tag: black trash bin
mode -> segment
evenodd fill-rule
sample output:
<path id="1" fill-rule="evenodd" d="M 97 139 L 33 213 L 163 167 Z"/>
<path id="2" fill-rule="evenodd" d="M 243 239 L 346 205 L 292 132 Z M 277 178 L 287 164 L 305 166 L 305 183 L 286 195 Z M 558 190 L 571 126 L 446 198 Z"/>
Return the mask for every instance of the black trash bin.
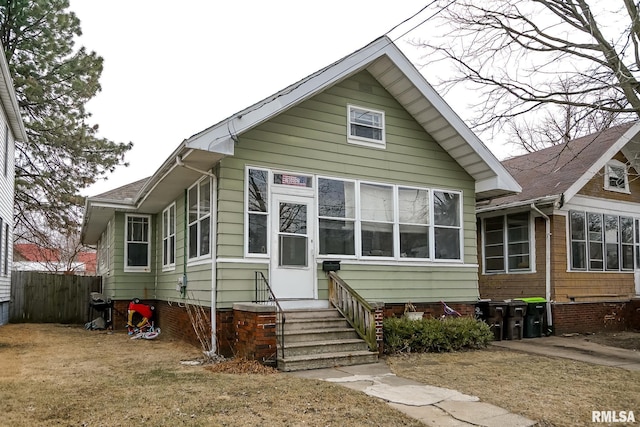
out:
<path id="1" fill-rule="evenodd" d="M 494 335 L 494 340 L 499 341 L 503 339 L 504 331 L 504 319 L 506 315 L 506 303 L 503 301 L 493 301 L 488 300 L 484 301 L 479 301 L 476 305 L 477 313 L 481 319 L 489 325 Z"/>
<path id="2" fill-rule="evenodd" d="M 527 304 L 525 319 L 524 337 L 527 338 L 543 337 L 544 322 L 546 307 L 546 300 L 541 297 L 532 297 L 530 298 L 521 298 L 520 300 Z"/>
<path id="3" fill-rule="evenodd" d="M 527 307 L 526 303 L 520 300 L 512 300 L 507 302 L 506 308 L 507 316 L 505 322 L 505 339 L 510 340 L 521 340 L 524 332 L 524 319 Z"/>

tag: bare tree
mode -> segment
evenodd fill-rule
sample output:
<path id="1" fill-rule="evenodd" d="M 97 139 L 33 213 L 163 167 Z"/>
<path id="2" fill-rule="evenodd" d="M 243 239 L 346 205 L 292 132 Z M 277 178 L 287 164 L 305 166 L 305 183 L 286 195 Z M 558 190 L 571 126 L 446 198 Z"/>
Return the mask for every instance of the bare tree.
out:
<path id="1" fill-rule="evenodd" d="M 430 63 L 442 61 L 453 65 L 452 73 L 441 81 L 439 86 L 444 92 L 460 84 L 477 92 L 480 101 L 472 106 L 475 115 L 470 124 L 480 132 L 494 133 L 509 128 L 516 137 L 531 142 L 527 150 L 537 149 L 539 143 L 559 143 L 620 121 L 636 120 L 640 114 L 640 16 L 637 3 L 631 0 L 610 1 L 566 0 L 438 0 L 435 6 L 438 10 L 435 20 L 441 20 L 448 32 L 443 38 L 413 41 L 416 45 L 427 48 L 425 57 Z M 544 124 L 532 126 L 533 122 Z"/>

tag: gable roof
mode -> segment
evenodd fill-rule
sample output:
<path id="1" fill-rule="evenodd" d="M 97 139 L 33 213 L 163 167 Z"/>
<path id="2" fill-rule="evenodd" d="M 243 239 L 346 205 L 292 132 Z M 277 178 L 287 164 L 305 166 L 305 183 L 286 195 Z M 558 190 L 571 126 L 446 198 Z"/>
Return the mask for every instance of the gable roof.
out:
<path id="1" fill-rule="evenodd" d="M 383 36 L 361 49 L 343 58 L 300 81 L 214 125 L 190 137 L 186 142 L 187 147 L 203 150 L 218 149 L 233 153 L 234 143 L 238 136 L 290 108 L 312 97 L 323 90 L 354 74 L 366 69 L 414 118 L 476 181 L 476 199 L 483 200 L 520 191 L 519 185 L 506 171 L 497 159 L 432 87 L 415 67 L 387 36 Z"/>
<path id="2" fill-rule="evenodd" d="M 554 203 L 571 199 L 588 182 L 621 150 L 631 162 L 631 166 L 638 170 L 637 158 L 640 151 L 640 122 L 632 122 L 617 126 L 561 144 L 503 161 L 505 167 L 523 188 L 521 193 L 492 200 L 487 206 L 477 208 L 479 212 L 534 203 Z"/>
<path id="3" fill-rule="evenodd" d="M 183 141 L 156 172 L 153 176 L 144 182 L 131 202 L 116 198 L 118 191 L 107 195 L 113 200 L 88 198 L 82 234 L 83 243 L 91 244 L 95 243 L 114 209 L 121 203 L 121 208 L 153 213 L 158 212 L 202 175 L 202 170 L 207 170 L 221 159 L 234 154 L 237 137 L 356 73 L 366 70 L 394 97 L 435 140 L 446 151 L 476 180 L 476 200 L 484 200 L 521 191 L 519 185 L 490 151 L 454 112 L 399 49 L 393 43 L 388 37 L 383 36 L 368 45 L 301 80 Z M 94 207 L 103 209 L 98 218 Z M 88 227 L 90 216 L 92 224 Z"/>

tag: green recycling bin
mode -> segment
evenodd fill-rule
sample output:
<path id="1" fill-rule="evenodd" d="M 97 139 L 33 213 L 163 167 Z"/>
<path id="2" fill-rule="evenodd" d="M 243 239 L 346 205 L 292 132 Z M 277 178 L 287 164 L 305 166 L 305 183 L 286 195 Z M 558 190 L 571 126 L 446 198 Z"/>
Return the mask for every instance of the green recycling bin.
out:
<path id="1" fill-rule="evenodd" d="M 526 312 L 524 320 L 524 331 L 523 336 L 526 338 L 534 338 L 543 336 L 544 324 L 546 309 L 546 305 L 547 301 L 541 297 L 533 297 L 529 298 L 520 298 L 519 300 L 527 304 Z"/>

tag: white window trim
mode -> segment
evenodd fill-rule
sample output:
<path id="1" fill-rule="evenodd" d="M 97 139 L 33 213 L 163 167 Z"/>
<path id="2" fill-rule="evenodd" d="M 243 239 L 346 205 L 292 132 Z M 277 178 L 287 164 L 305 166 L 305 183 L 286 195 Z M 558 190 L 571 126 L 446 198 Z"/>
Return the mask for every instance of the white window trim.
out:
<path id="1" fill-rule="evenodd" d="M 162 262 L 162 272 L 175 270 L 176 264 L 176 258 L 177 252 L 176 248 L 177 244 L 177 236 L 176 238 L 177 231 L 176 227 L 177 215 L 176 203 L 174 202 L 165 208 L 162 213 L 161 220 L 161 230 L 160 237 L 162 241 L 161 249 L 162 248 L 161 258 Z M 165 264 L 165 240 L 169 240 L 173 236 L 174 240 L 173 251 L 173 258 L 174 262 L 169 262 Z M 171 222 L 171 208 L 174 212 L 173 223 L 173 234 L 170 234 Z M 164 224 L 165 213 L 167 213 L 168 222 L 165 230 L 165 222 Z"/>
<path id="2" fill-rule="evenodd" d="M 187 207 L 187 213 L 185 219 L 186 225 L 186 236 L 185 240 L 187 245 L 186 247 L 187 265 L 189 266 L 198 264 L 202 260 L 206 260 L 211 258 L 212 246 L 213 220 L 214 216 L 212 215 L 213 209 L 213 181 L 211 177 L 205 176 L 200 179 L 188 188 L 185 202 Z M 189 215 L 188 211 L 190 202 L 189 197 L 190 190 L 194 187 L 198 187 L 198 198 L 200 198 L 200 184 L 206 180 L 209 180 L 209 187 L 210 191 L 209 198 L 209 213 L 206 215 L 200 216 L 200 205 L 198 202 L 198 216 L 195 222 L 198 230 L 197 236 L 198 242 L 197 240 L 198 255 L 195 257 L 190 257 L 189 251 L 190 245 L 190 236 L 189 227 L 193 224 L 189 222 Z M 200 255 L 200 240 L 201 236 L 200 231 L 200 222 L 209 216 L 210 223 L 209 234 L 209 252 L 204 255 Z"/>
<path id="3" fill-rule="evenodd" d="M 617 160 L 611 160 L 605 165 L 604 184 L 604 189 L 610 191 L 618 192 L 621 193 L 630 194 L 629 185 L 628 173 L 628 169 L 627 165 Z M 624 170 L 624 188 L 612 186 L 610 184 L 611 168 L 619 168 Z"/>
<path id="4" fill-rule="evenodd" d="M 152 234 L 152 219 L 150 215 L 136 214 L 125 214 L 124 229 L 124 272 L 151 272 L 151 250 Z M 147 266 L 127 266 L 128 252 L 128 218 L 148 218 L 148 228 L 147 232 L 148 238 L 147 242 L 148 247 L 147 254 Z"/>
<path id="5" fill-rule="evenodd" d="M 244 243 L 244 257 L 249 258 L 260 258 L 264 259 L 270 257 L 271 225 L 270 213 L 271 193 L 271 185 L 273 178 L 273 172 L 265 168 L 246 165 L 245 169 L 244 190 L 244 233 L 243 237 Z M 254 212 L 254 214 L 267 216 L 267 228 L 266 253 L 249 253 L 249 193 L 248 189 L 249 177 L 249 170 L 258 170 L 266 172 L 267 176 L 267 188 L 266 190 L 268 199 L 267 206 L 267 212 L 265 213 Z"/>
<path id="6" fill-rule="evenodd" d="M 351 104 L 347 104 L 347 143 L 358 145 L 374 148 L 381 149 L 386 149 L 386 120 L 384 111 L 373 109 Z M 351 134 L 351 113 L 352 109 L 357 109 L 381 115 L 381 138 L 380 140 L 358 136 Z"/>

